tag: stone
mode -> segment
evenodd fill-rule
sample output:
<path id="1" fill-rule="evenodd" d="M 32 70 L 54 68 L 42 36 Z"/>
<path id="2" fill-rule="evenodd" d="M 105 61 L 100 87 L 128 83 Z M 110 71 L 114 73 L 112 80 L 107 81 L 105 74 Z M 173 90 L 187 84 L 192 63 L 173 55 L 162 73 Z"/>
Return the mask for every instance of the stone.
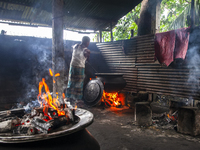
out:
<path id="1" fill-rule="evenodd" d="M 184 134 L 188 134 L 194 136 L 200 135 L 200 111 L 197 107 L 193 107 L 183 106 L 178 109 L 178 126 L 177 131 Z"/>
<path id="2" fill-rule="evenodd" d="M 150 103 L 148 102 L 136 102 L 135 105 L 135 117 L 136 125 L 143 126 L 150 126 L 152 123 L 152 110 L 150 106 Z"/>

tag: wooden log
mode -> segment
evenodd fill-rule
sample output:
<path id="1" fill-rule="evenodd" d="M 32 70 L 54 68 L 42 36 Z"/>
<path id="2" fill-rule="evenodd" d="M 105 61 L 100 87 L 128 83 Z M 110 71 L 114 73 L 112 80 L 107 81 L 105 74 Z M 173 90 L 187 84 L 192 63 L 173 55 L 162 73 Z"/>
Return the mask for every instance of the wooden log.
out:
<path id="1" fill-rule="evenodd" d="M 13 119 L 5 121 L 0 122 L 0 133 L 12 132 L 12 131 L 16 126 L 17 125 L 21 123 L 21 120 L 17 118 L 15 119 Z"/>
<path id="2" fill-rule="evenodd" d="M 37 129 L 30 125 L 24 125 L 16 127 L 13 131 L 14 134 L 27 135 L 33 135 L 37 133 Z"/>
<path id="3" fill-rule="evenodd" d="M 51 125 L 50 130 L 49 128 L 49 132 L 62 126 L 69 124 L 70 122 L 69 118 L 68 118 L 65 116 L 59 116 L 58 118 L 54 118 L 54 119 L 49 121 L 49 122 Z"/>
<path id="4" fill-rule="evenodd" d="M 47 134 L 49 129 L 50 129 L 51 125 L 50 123 L 45 121 L 39 117 L 34 117 L 31 123 L 33 127 L 34 127 L 38 130 L 42 132 Z"/>
<path id="5" fill-rule="evenodd" d="M 25 115 L 25 109 L 21 108 L 17 109 L 12 109 L 14 110 L 1 111 L 0 114 L 0 120 L 7 118 L 14 117 L 19 117 L 19 118 Z"/>
<path id="6" fill-rule="evenodd" d="M 12 126 L 11 127 L 12 123 L 12 120 L 8 120 L 6 121 L 0 122 L 0 133 L 9 132 L 11 132 Z"/>

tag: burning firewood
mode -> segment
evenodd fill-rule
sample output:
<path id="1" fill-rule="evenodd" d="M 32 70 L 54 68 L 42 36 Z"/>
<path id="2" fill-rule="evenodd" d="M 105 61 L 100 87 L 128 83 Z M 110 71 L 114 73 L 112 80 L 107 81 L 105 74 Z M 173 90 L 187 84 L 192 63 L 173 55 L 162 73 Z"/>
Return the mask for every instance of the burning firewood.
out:
<path id="1" fill-rule="evenodd" d="M 17 126 L 15 125 L 19 125 L 21 122 L 22 121 L 18 118 L 16 118 L 14 119 L 1 122 L 0 123 L 0 131 L 1 133 L 8 132 L 12 132 L 12 130 Z"/>
<path id="2" fill-rule="evenodd" d="M 36 128 L 32 127 L 34 126 L 26 125 L 22 125 L 24 126 L 17 126 L 13 131 L 14 134 L 21 134 L 28 135 L 32 135 L 36 134 L 37 131 Z"/>
<path id="3" fill-rule="evenodd" d="M 1 111 L 0 114 L 0 120 L 3 119 L 13 117 L 19 117 L 19 118 L 25 115 L 25 110 L 22 108 L 18 109 L 16 109 L 5 111 Z"/>
<path id="4" fill-rule="evenodd" d="M 175 111 L 174 113 L 170 115 L 171 114 L 167 114 L 166 116 L 166 120 L 169 122 L 173 122 L 172 123 L 176 124 L 178 119 L 178 111 Z"/>
<path id="5" fill-rule="evenodd" d="M 75 112 L 74 114 L 75 109 L 72 110 L 68 108 L 65 108 L 64 111 L 66 112 L 66 116 L 68 116 L 71 121 L 74 122 L 74 120 Z"/>
<path id="6" fill-rule="evenodd" d="M 110 107 L 121 107 L 122 106 L 119 96 L 118 98 L 118 93 L 108 93 L 104 91 L 103 94 L 101 101 L 107 106 Z"/>
<path id="7" fill-rule="evenodd" d="M 31 123 L 36 129 L 42 132 L 47 134 L 49 129 L 50 129 L 51 125 L 50 123 L 45 121 L 39 117 L 34 117 Z"/>
<path id="8" fill-rule="evenodd" d="M 69 117 L 68 119 L 66 116 L 59 116 L 59 117 L 49 121 L 49 122 L 51 126 L 49 129 L 50 132 L 52 130 L 58 128 L 62 126 L 70 123 Z"/>

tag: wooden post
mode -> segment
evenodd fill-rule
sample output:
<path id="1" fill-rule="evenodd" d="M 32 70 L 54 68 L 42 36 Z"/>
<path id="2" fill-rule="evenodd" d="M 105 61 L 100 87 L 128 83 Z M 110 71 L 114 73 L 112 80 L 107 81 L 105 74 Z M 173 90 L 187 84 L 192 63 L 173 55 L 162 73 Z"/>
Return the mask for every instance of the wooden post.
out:
<path id="1" fill-rule="evenodd" d="M 111 31 L 111 42 L 113 42 L 113 38 L 112 25 L 112 21 L 110 25 Z"/>
<path id="2" fill-rule="evenodd" d="M 98 32 L 97 35 L 96 42 L 100 42 L 100 37 Z"/>
<path id="3" fill-rule="evenodd" d="M 100 44 L 102 41 L 102 30 L 99 30 L 99 34 Z"/>
<path id="4" fill-rule="evenodd" d="M 191 13 L 190 11 L 191 15 L 191 28 L 194 28 L 195 26 L 195 0 L 192 0 L 191 3 Z"/>
<path id="5" fill-rule="evenodd" d="M 53 93 L 54 97 L 56 96 L 56 92 L 58 92 L 58 95 L 60 99 L 61 104 L 63 103 L 62 98 L 62 94 L 64 91 L 64 76 L 65 66 L 64 51 L 63 32 L 63 4 L 64 6 L 63 0 L 53 0 L 52 5 L 52 12 L 53 16 L 52 25 L 52 63 L 52 67 L 54 75 L 53 80 L 55 81 L 53 84 Z M 59 77 L 55 77 L 56 72 L 57 73 L 61 73 Z"/>
<path id="6" fill-rule="evenodd" d="M 151 102 L 153 101 L 153 95 L 154 94 L 150 93 L 148 95 L 148 101 Z"/>
<path id="7" fill-rule="evenodd" d="M 135 37 L 134 36 L 134 30 L 131 30 L 131 38 Z"/>

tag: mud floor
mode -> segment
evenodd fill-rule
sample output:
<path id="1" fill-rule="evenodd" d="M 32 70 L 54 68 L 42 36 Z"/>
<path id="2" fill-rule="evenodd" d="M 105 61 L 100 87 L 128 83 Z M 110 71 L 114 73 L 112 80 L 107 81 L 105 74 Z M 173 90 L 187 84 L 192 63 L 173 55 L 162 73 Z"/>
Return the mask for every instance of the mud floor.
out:
<path id="1" fill-rule="evenodd" d="M 134 110 L 126 107 L 122 109 L 123 108 L 107 108 L 99 107 L 87 108 L 83 107 L 90 111 L 94 114 L 94 123 L 86 129 L 94 136 L 99 143 L 102 150 L 200 150 L 200 137 L 194 137 L 187 135 L 180 134 L 175 131 L 172 125 L 166 125 L 162 127 L 158 127 L 155 123 L 153 126 L 147 127 L 136 126 L 134 120 Z"/>

